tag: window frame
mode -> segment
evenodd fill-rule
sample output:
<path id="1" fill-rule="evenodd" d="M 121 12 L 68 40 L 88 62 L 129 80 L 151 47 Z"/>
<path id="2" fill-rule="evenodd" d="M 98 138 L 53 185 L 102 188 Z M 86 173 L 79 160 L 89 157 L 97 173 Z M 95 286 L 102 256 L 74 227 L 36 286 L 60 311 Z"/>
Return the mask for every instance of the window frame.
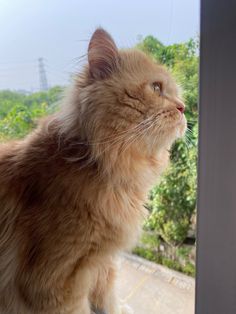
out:
<path id="1" fill-rule="evenodd" d="M 201 0 L 200 62 L 200 101 L 199 124 L 200 128 L 199 141 L 198 192 L 197 254 L 196 299 L 195 314 L 236 314 L 236 157 L 236 78 L 236 0 Z"/>

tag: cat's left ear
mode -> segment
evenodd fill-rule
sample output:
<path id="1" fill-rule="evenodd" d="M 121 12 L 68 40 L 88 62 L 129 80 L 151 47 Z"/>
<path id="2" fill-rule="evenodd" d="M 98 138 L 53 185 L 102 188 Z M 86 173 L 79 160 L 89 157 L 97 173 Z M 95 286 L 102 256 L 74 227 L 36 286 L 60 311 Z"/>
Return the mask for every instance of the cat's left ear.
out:
<path id="1" fill-rule="evenodd" d="M 104 79 L 109 77 L 117 68 L 119 61 L 119 56 L 118 49 L 115 43 L 110 35 L 106 31 L 99 27 L 93 34 L 89 44 L 88 51 L 88 58 L 90 75 L 95 79 Z"/>

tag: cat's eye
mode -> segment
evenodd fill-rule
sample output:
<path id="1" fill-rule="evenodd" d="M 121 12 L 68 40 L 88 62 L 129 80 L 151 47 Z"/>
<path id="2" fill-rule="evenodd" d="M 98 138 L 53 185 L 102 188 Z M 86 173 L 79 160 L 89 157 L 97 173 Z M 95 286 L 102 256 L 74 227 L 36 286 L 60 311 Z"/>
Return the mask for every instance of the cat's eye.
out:
<path id="1" fill-rule="evenodd" d="M 162 83 L 160 82 L 153 82 L 152 85 L 154 92 L 157 92 L 161 97 L 162 93 Z"/>

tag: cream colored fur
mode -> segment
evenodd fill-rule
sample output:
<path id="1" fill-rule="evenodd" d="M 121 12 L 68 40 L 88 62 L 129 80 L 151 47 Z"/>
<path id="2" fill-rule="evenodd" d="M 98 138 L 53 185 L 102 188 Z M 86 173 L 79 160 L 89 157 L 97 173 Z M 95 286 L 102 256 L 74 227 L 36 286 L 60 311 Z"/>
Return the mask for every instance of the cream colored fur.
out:
<path id="1" fill-rule="evenodd" d="M 175 139 L 183 135 L 186 127 L 186 121 L 182 112 L 184 107 L 179 98 L 176 84 L 166 69 L 155 63 L 147 56 L 136 50 L 127 50 L 119 51 L 111 37 L 103 29 L 98 29 L 91 38 L 88 50 L 88 63 L 80 74 L 75 77 L 74 83 L 63 100 L 61 110 L 40 123 L 37 129 L 21 141 L 6 143 L 0 147 L 0 314 L 91 314 L 91 305 L 103 310 L 108 314 L 123 314 L 128 311 L 121 308 L 115 291 L 116 257 L 121 251 L 131 249 L 137 241 L 146 212 L 144 206 L 148 192 L 168 164 L 169 150 Z M 160 86 L 160 90 L 154 88 L 157 82 Z"/>

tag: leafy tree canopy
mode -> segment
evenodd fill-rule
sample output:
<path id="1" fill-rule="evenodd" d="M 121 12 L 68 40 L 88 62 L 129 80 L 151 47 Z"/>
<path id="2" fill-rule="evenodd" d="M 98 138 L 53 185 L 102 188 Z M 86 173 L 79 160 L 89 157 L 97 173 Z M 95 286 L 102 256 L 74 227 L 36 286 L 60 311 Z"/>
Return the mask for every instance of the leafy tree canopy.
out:
<path id="1" fill-rule="evenodd" d="M 196 207 L 196 179 L 197 173 L 196 169 L 197 159 L 197 145 L 198 127 L 197 123 L 198 111 L 198 64 L 199 60 L 198 55 L 198 40 L 191 39 L 185 43 L 176 44 L 165 46 L 159 40 L 152 36 L 147 36 L 143 41 L 138 44 L 138 48 L 152 56 L 156 61 L 165 65 L 172 73 L 183 91 L 182 96 L 186 104 L 186 115 L 188 122 L 188 130 L 185 139 L 179 140 L 173 145 L 171 157 L 171 164 L 161 182 L 150 192 L 150 200 L 148 205 L 151 212 L 151 216 L 146 223 L 146 227 L 157 232 L 163 240 L 171 245 L 176 246 L 180 245 L 185 239 L 191 224 L 191 219 Z"/>

